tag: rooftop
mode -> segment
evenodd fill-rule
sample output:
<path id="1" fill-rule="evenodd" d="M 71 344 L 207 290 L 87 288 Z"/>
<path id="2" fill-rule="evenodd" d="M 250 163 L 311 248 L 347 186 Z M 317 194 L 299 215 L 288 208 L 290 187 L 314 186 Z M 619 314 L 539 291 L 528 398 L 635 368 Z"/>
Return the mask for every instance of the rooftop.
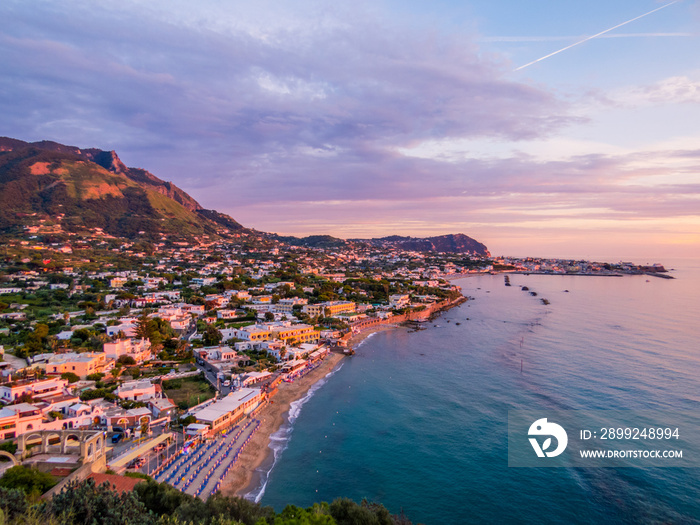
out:
<path id="1" fill-rule="evenodd" d="M 226 397 L 199 411 L 194 414 L 198 420 L 207 421 L 215 421 L 227 413 L 233 412 L 243 404 L 252 399 L 260 393 L 260 389 L 248 388 L 243 388 L 231 393 Z"/>

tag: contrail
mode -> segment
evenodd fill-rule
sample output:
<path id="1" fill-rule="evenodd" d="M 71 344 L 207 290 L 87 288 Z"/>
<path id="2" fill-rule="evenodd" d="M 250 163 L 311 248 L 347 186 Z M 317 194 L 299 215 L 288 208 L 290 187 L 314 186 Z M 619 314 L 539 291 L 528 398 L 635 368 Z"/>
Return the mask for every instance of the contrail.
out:
<path id="1" fill-rule="evenodd" d="M 557 54 L 609 32 L 653 13 L 681 1 L 682 0 L 675 0 L 660 7 L 610 28 L 591 36 L 585 38 L 579 41 L 533 61 L 517 68 L 513 71 L 518 71 L 523 69 L 538 62 L 553 56 Z"/>

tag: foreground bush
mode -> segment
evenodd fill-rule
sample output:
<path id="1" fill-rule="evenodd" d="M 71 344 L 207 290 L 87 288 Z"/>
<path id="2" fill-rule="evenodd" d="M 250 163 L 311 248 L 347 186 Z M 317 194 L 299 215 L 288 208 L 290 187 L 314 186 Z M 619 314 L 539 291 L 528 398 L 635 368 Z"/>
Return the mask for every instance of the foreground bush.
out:
<path id="1" fill-rule="evenodd" d="M 317 504 L 305 509 L 289 505 L 280 513 L 276 513 L 272 507 L 265 507 L 241 498 L 224 496 L 219 493 L 205 501 L 183 493 L 168 485 L 148 479 L 136 486 L 133 491 L 119 494 L 111 489 L 108 482 L 98 486 L 91 480 L 70 483 L 50 500 L 34 504 L 24 490 L 17 488 L 5 488 L 0 483 L 0 525 L 51 525 L 55 524 L 70 525 L 346 525 L 412 525 L 404 516 L 392 516 L 384 506 L 366 501 L 358 504 L 347 498 L 337 499 L 330 504 L 326 503 Z"/>

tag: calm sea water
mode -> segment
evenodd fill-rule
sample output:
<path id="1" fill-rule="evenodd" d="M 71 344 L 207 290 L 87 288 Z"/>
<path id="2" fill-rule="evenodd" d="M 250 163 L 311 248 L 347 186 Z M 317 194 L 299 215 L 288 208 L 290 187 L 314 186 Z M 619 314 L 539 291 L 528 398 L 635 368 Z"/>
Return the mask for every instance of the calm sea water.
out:
<path id="1" fill-rule="evenodd" d="M 491 523 L 700 523 L 700 468 L 517 469 L 507 467 L 507 411 L 514 409 L 611 409 L 700 410 L 700 261 L 683 261 L 673 273 L 675 281 L 635 275 L 621 278 L 511 275 L 512 287 L 505 287 L 503 275 L 475 277 L 456 281 L 471 300 L 439 317 L 427 330 L 411 333 L 405 330 L 377 333 L 366 340 L 349 360 L 294 409 L 291 423 L 275 437 L 276 458 L 260 502 L 280 510 L 288 503 L 304 506 L 342 496 L 381 502 L 396 514 L 402 509 L 411 520 L 428 524 Z M 523 284 L 539 294 L 535 298 L 520 289 Z"/>

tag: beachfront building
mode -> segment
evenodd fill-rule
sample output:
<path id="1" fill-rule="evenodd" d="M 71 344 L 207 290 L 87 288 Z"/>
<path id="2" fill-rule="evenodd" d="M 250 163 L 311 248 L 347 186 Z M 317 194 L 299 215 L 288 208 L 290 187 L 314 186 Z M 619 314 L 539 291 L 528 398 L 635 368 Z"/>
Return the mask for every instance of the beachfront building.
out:
<path id="1" fill-rule="evenodd" d="M 309 363 L 315 363 L 324 359 L 329 355 L 330 349 L 324 345 L 317 349 L 313 351 L 309 354 L 307 358 Z"/>
<path id="2" fill-rule="evenodd" d="M 271 372 L 267 371 L 260 372 L 250 372 L 246 374 L 242 374 L 238 377 L 241 378 L 240 383 L 242 387 L 248 387 L 254 384 L 266 381 L 272 377 Z"/>
<path id="3" fill-rule="evenodd" d="M 236 423 L 246 415 L 256 408 L 266 398 L 260 389 L 250 388 L 241 388 L 218 401 L 194 413 L 197 423 L 202 424 L 206 424 L 209 428 L 211 434 L 221 431 Z"/>
<path id="4" fill-rule="evenodd" d="M 285 326 L 275 326 L 271 328 L 272 333 L 274 334 L 275 338 L 282 340 L 285 344 L 290 344 L 316 342 L 320 339 L 320 332 L 315 330 L 313 326 L 305 324 L 295 324 L 297 325 Z"/>
<path id="5" fill-rule="evenodd" d="M 322 316 L 327 317 L 332 317 L 344 313 L 351 313 L 355 312 L 356 304 L 350 301 L 328 301 L 330 302 L 317 303 L 319 304 L 306 305 L 302 308 L 302 312 L 312 317 Z"/>
<path id="6" fill-rule="evenodd" d="M 275 353 L 270 353 L 276 357 L 278 361 L 287 360 L 294 360 L 305 359 L 314 352 L 324 347 L 325 346 L 314 343 L 304 343 L 296 347 L 286 347 L 283 357 Z"/>
<path id="7" fill-rule="evenodd" d="M 282 367 L 281 371 L 289 376 L 295 375 L 302 370 L 307 366 L 307 360 L 298 359 L 289 361 Z"/>
<path id="8" fill-rule="evenodd" d="M 399 294 L 395 295 L 391 295 L 389 298 L 389 304 L 391 308 L 398 309 L 402 308 L 410 304 L 410 296 L 406 294 Z"/>
<path id="9" fill-rule="evenodd" d="M 104 373 L 107 369 L 109 364 L 114 363 L 109 360 L 104 352 L 92 352 L 80 353 L 71 352 L 64 354 L 57 354 L 52 356 L 46 365 L 46 373 L 58 375 L 68 372 L 73 373 L 84 379 L 88 375 L 96 373 Z"/>

